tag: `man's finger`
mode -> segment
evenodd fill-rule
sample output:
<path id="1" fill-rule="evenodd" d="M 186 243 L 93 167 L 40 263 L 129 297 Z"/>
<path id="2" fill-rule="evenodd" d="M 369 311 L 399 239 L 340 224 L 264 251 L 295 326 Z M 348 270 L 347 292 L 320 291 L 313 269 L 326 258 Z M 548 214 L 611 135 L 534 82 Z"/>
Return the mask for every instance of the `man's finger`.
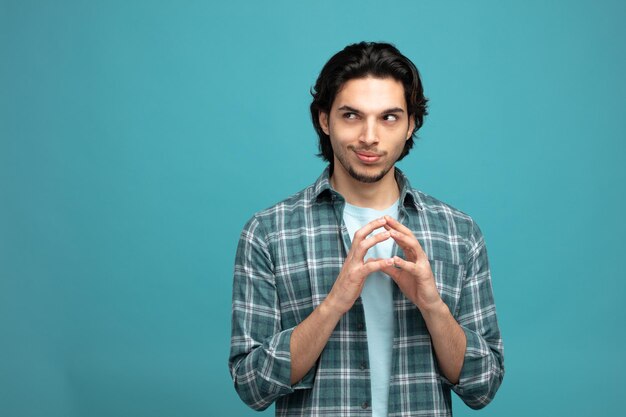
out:
<path id="1" fill-rule="evenodd" d="M 392 257 L 393 265 L 393 266 L 402 270 L 406 270 L 410 272 L 415 268 L 415 264 L 412 262 L 407 261 L 397 256 Z"/>
<path id="2" fill-rule="evenodd" d="M 358 243 L 363 240 L 375 230 L 384 226 L 387 222 L 385 218 L 379 218 L 370 222 L 355 232 L 353 239 L 353 245 Z"/>
<path id="3" fill-rule="evenodd" d="M 373 261 L 369 260 L 364 264 L 363 269 L 366 275 L 368 275 L 374 272 L 381 270 L 386 267 L 393 266 L 393 259 L 389 258 L 387 259 L 378 259 Z"/>
<path id="4" fill-rule="evenodd" d="M 386 225 L 390 226 L 390 227 L 403 233 L 410 236 L 414 236 L 411 230 L 395 219 L 390 216 L 386 215 L 384 218 L 386 222 Z"/>
<path id="5" fill-rule="evenodd" d="M 380 262 L 378 263 L 383 266 L 380 269 L 380 270 L 394 279 L 401 273 L 401 269 L 395 267 L 393 258 L 368 258 L 365 263 L 376 262 Z"/>
<path id="6" fill-rule="evenodd" d="M 395 255 L 391 260 L 391 265 L 384 268 L 383 272 L 390 276 L 394 281 L 398 282 L 398 279 L 401 278 L 403 271 L 414 275 L 416 266 L 415 263 L 405 260 Z"/>
<path id="7" fill-rule="evenodd" d="M 363 260 L 367 252 L 370 248 L 383 241 L 388 239 L 392 235 L 387 231 L 383 231 L 385 232 L 378 233 L 363 240 L 357 243 L 354 239 L 352 245 L 353 249 L 354 259 Z"/>
<path id="8" fill-rule="evenodd" d="M 414 235 L 408 228 L 389 216 L 385 216 L 387 222 L 384 226 L 384 228 L 392 233 L 392 237 L 394 237 L 393 232 L 394 230 L 398 232 L 411 237 L 414 241 L 416 245 L 416 254 L 421 257 L 426 255 L 418 239 Z"/>
<path id="9" fill-rule="evenodd" d="M 418 258 L 426 256 L 422 249 L 417 240 L 414 236 L 408 236 L 394 229 L 389 230 L 391 236 L 402 249 L 407 256 L 411 261 L 416 261 Z"/>
<path id="10" fill-rule="evenodd" d="M 392 264 L 390 265 L 386 263 L 380 270 L 389 276 L 393 279 L 396 283 L 399 277 L 402 272 L 402 270 L 394 266 L 393 261 L 392 259 Z"/>

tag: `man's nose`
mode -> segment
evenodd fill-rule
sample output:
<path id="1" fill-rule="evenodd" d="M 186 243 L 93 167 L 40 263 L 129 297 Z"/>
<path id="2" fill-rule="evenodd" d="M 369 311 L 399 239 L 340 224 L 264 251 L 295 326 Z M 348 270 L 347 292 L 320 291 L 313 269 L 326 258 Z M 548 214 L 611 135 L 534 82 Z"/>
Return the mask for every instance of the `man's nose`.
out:
<path id="1" fill-rule="evenodd" d="M 367 119 L 364 124 L 363 129 L 360 140 L 362 142 L 369 146 L 370 145 L 378 142 L 377 128 L 375 120 Z"/>

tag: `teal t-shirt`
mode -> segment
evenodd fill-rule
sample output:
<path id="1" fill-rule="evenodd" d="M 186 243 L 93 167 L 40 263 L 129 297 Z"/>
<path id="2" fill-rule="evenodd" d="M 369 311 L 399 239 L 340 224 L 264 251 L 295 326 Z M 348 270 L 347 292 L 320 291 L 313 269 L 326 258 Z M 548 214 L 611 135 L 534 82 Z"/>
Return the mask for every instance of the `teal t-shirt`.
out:
<path id="1" fill-rule="evenodd" d="M 371 379 L 372 403 L 372 417 L 387 416 L 389 384 L 391 369 L 394 312 L 393 307 L 393 283 L 389 276 L 381 272 L 376 272 L 367 277 L 361 296 L 365 315 Z M 371 221 L 386 215 L 398 219 L 398 200 L 392 206 L 382 211 L 345 204 L 343 218 L 349 233 L 351 240 L 356 231 Z M 368 252 L 365 258 L 388 258 L 392 256 L 394 240 L 390 238 L 372 247 Z M 384 232 L 382 228 L 374 231 L 374 234 Z"/>

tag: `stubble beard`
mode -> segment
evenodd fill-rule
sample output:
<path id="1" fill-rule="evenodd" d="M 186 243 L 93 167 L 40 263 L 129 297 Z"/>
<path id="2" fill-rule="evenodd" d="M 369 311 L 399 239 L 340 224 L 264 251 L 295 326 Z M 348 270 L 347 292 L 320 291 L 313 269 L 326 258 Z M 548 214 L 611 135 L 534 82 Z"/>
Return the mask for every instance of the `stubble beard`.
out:
<path id="1" fill-rule="evenodd" d="M 379 181 L 386 176 L 389 171 L 395 164 L 395 162 L 389 165 L 384 167 L 379 173 L 373 175 L 369 175 L 364 173 L 357 172 L 351 164 L 349 164 L 343 154 L 336 153 L 337 159 L 344 169 L 351 177 L 357 181 L 368 184 L 375 183 Z"/>
<path id="2" fill-rule="evenodd" d="M 347 171 L 352 178 L 360 182 L 365 183 L 375 183 L 381 180 L 389 171 L 393 165 L 385 168 L 376 175 L 368 175 L 361 173 L 355 171 L 352 166 L 347 166 Z"/>

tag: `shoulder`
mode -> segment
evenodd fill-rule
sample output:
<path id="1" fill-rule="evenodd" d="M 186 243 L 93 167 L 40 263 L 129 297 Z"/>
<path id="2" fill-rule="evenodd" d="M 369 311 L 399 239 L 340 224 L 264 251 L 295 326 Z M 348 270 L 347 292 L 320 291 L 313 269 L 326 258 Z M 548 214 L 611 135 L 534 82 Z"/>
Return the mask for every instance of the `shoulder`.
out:
<path id="1" fill-rule="evenodd" d="M 482 233 L 478 225 L 470 215 L 451 205 L 419 190 L 412 188 L 412 192 L 430 228 L 439 229 L 444 233 L 464 239 L 466 245 L 471 247 L 476 245 L 478 240 L 482 240 Z"/>
<path id="2" fill-rule="evenodd" d="M 413 194 L 418 202 L 426 213 L 433 215 L 442 215 L 460 222 L 467 223 L 473 222 L 471 216 L 451 205 L 436 198 L 417 189 L 412 189 Z"/>
<path id="3" fill-rule="evenodd" d="M 412 211 L 419 219 L 420 226 L 425 232 L 430 234 L 436 239 L 457 245 L 459 240 L 466 244 L 473 240 L 476 234 L 480 234 L 480 230 L 470 215 L 416 188 L 412 187 L 408 178 L 401 170 L 396 168 L 396 179 L 401 187 L 401 196 L 403 203 L 407 207 L 407 200 L 410 194 L 413 201 L 416 211 Z"/>
<path id="4" fill-rule="evenodd" d="M 269 207 L 255 213 L 248 221 L 244 227 L 243 233 L 253 233 L 256 237 L 261 237 L 265 240 L 271 239 L 275 234 L 290 228 L 296 227 L 303 224 L 308 212 L 309 214 L 315 205 L 315 192 L 313 184 L 281 201 Z"/>

